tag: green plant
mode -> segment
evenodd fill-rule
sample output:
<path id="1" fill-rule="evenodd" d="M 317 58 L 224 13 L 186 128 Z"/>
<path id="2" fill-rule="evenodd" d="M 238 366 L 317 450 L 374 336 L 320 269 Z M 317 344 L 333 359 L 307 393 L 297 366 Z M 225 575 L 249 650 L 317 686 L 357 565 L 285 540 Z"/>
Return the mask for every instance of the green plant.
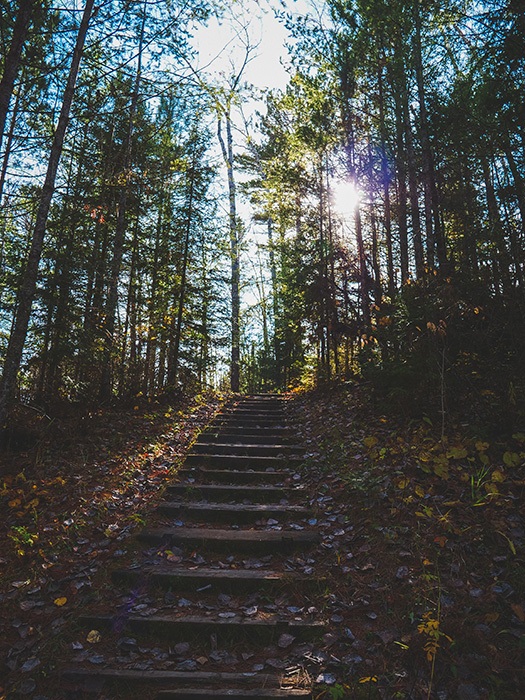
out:
<path id="1" fill-rule="evenodd" d="M 33 534 L 29 532 L 25 526 L 14 526 L 8 534 L 8 536 L 13 542 L 15 546 L 17 555 L 22 557 L 25 553 L 24 547 L 32 547 L 38 539 L 38 533 Z"/>
<path id="2" fill-rule="evenodd" d="M 141 524 L 139 525 L 146 526 L 146 522 L 145 518 L 141 515 L 137 513 L 134 513 L 129 515 L 127 519 L 132 522 L 136 524 Z"/>

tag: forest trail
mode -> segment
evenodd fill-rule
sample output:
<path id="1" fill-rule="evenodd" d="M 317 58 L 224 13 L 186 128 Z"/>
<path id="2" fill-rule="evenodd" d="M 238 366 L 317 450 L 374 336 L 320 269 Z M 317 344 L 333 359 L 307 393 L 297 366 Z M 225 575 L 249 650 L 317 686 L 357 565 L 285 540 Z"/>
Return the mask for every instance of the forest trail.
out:
<path id="1" fill-rule="evenodd" d="M 312 698 L 311 679 L 303 661 L 313 647 L 307 642 L 319 640 L 326 631 L 324 621 L 309 603 L 309 593 L 321 584 L 319 579 L 297 571 L 293 560 L 316 547 L 320 540 L 310 508 L 302 504 L 309 499 L 296 468 L 301 462 L 303 449 L 292 444 L 293 429 L 286 423 L 286 398 L 272 395 L 257 395 L 231 400 L 198 437 L 178 474 L 178 481 L 166 487 L 166 496 L 138 537 L 140 544 L 128 565 L 112 572 L 112 579 L 122 594 L 120 610 L 103 602 L 77 619 L 79 624 L 97 645 L 96 651 L 83 651 L 62 672 L 59 683 L 68 696 L 104 692 L 103 697 L 178 698 Z"/>

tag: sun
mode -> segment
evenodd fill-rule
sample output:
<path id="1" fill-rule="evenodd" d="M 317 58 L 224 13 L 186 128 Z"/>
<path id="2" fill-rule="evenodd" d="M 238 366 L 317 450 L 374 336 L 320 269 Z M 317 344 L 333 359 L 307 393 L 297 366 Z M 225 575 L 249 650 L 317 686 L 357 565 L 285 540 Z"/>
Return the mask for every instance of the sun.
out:
<path id="1" fill-rule="evenodd" d="M 343 219 L 349 219 L 354 216 L 356 210 L 359 204 L 361 196 L 359 191 L 354 183 L 347 180 L 336 180 L 331 185 L 333 205 L 337 213 L 339 213 Z"/>

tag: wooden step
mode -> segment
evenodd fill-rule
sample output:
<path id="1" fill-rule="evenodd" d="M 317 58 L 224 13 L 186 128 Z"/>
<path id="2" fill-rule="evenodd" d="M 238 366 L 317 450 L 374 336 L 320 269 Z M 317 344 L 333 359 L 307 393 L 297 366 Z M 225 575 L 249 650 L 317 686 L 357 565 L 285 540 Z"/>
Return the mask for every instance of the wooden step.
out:
<path id="1" fill-rule="evenodd" d="M 264 434 L 269 434 L 274 433 L 277 435 L 290 433 L 290 426 L 282 424 L 271 426 L 266 426 L 248 425 L 244 424 L 240 421 L 236 421 L 235 424 L 230 426 L 226 424 L 221 420 L 211 422 L 207 425 L 203 432 L 214 429 L 220 429 L 224 431 L 230 430 L 246 434 L 252 433 L 254 431 L 262 432 Z"/>
<path id="2" fill-rule="evenodd" d="M 189 700 L 210 700 L 212 697 L 215 700 L 226 700 L 232 697 L 238 700 L 250 700 L 254 699 L 263 700 L 273 700 L 281 698 L 288 698 L 306 700 L 313 699 L 312 690 L 289 688 L 274 689 L 264 688 L 242 689 L 191 689 L 161 690 L 157 695 L 158 700 L 183 700 L 187 698 Z"/>
<path id="3" fill-rule="evenodd" d="M 304 453 L 304 449 L 300 447 L 278 443 L 264 445 L 238 440 L 228 440 L 202 441 L 200 439 L 192 445 L 191 454 L 226 454 L 246 456 L 287 456 L 291 455 L 298 456 Z"/>
<path id="4" fill-rule="evenodd" d="M 282 484 L 286 479 L 291 477 L 291 473 L 287 471 L 265 471 L 245 470 L 200 468 L 196 467 L 191 469 L 179 469 L 177 475 L 182 479 L 194 478 L 203 483 L 209 484 L 214 482 L 220 484 L 248 483 L 255 484 L 259 483 L 262 484 L 268 483 L 275 484 Z"/>
<path id="5" fill-rule="evenodd" d="M 234 414 L 249 417 L 254 416 L 267 417 L 271 419 L 278 418 L 285 421 L 288 418 L 286 409 L 283 407 L 274 407 L 251 405 L 245 405 L 243 406 L 238 406 L 230 407 L 224 411 L 217 415 L 229 415 Z"/>
<path id="6" fill-rule="evenodd" d="M 214 420 L 211 425 L 215 426 L 219 425 L 224 426 L 231 426 L 249 430 L 253 428 L 269 428 L 273 429 L 278 428 L 285 428 L 285 421 L 279 421 L 276 419 L 250 418 L 219 414 Z"/>
<path id="7" fill-rule="evenodd" d="M 266 468 L 271 467 L 278 469 L 288 465 L 299 465 L 303 460 L 295 456 L 278 457 L 276 456 L 258 456 L 230 454 L 195 454 L 191 453 L 187 455 L 184 463 L 185 467 L 190 466 L 199 466 L 226 469 L 252 469 L 260 471 Z"/>
<path id="8" fill-rule="evenodd" d="M 259 485 L 213 484 L 171 484 L 166 489 L 166 494 L 194 500 L 201 499 L 210 499 L 215 502 L 233 501 L 240 502 L 247 500 L 265 503 L 270 502 L 277 503 L 284 499 L 288 500 L 297 497 L 301 498 L 304 493 L 303 487 L 291 488 L 269 485 Z"/>
<path id="9" fill-rule="evenodd" d="M 273 446 L 276 444 L 282 444 L 284 448 L 289 446 L 286 442 L 287 435 L 283 433 L 270 432 L 266 434 L 261 434 L 247 433 L 244 431 L 233 432 L 229 430 L 216 429 L 200 433 L 197 444 L 202 443 L 214 442 L 218 444 L 222 444 L 227 443 L 231 444 L 242 440 L 253 445 L 266 445 Z"/>
<path id="10" fill-rule="evenodd" d="M 305 530 L 301 531 L 291 530 L 237 530 L 201 528 L 167 528 L 144 528 L 137 537 L 142 541 L 158 545 L 186 547 L 192 549 L 199 548 L 203 551 L 269 554 L 281 554 L 316 546 L 320 540 L 320 536 L 317 531 Z"/>
<path id="11" fill-rule="evenodd" d="M 104 632 L 116 630 L 121 633 L 125 630 L 130 633 L 140 635 L 162 635 L 163 639 L 180 641 L 185 636 L 192 635 L 194 639 L 201 638 L 209 641 L 210 634 L 215 634 L 221 642 L 232 641 L 233 634 L 236 642 L 241 634 L 251 641 L 257 640 L 267 642 L 284 633 L 292 634 L 298 642 L 319 638 L 326 629 L 325 623 L 319 620 L 285 619 L 275 615 L 268 615 L 262 618 L 237 615 L 230 617 L 178 614 L 156 614 L 147 616 L 128 612 L 120 614 L 89 614 L 80 616 L 77 621 L 81 626 Z"/>
<path id="12" fill-rule="evenodd" d="M 294 505 L 250 504 L 199 503 L 183 502 L 164 502 L 159 505 L 159 510 L 162 514 L 193 522 L 218 522 L 230 524 L 252 523 L 263 518 L 273 518 L 280 522 L 298 518 L 306 518 L 312 512 L 304 506 Z"/>
<path id="13" fill-rule="evenodd" d="M 112 579 L 117 583 L 126 583 L 130 585 L 142 584 L 146 581 L 152 585 L 176 590 L 195 591 L 202 589 L 214 593 L 219 592 L 236 593 L 282 589 L 292 585 L 294 589 L 298 586 L 307 590 L 313 590 L 317 589 L 325 584 L 325 579 L 299 575 L 294 572 L 280 572 L 262 569 L 232 569 L 196 568 L 188 569 L 180 567 L 161 570 L 156 566 L 151 568 L 137 569 L 119 569 L 113 572 Z"/>
<path id="14" fill-rule="evenodd" d="M 196 672 L 157 670 L 144 671 L 131 669 L 85 667 L 70 665 L 63 669 L 61 675 L 62 679 L 75 682 L 80 691 L 99 694 L 103 687 L 125 686 L 130 694 L 133 689 L 158 688 L 156 697 L 166 700 L 171 697 L 180 700 L 186 696 L 195 700 L 200 697 L 205 699 L 235 697 L 240 700 L 244 697 L 273 700 L 275 698 L 298 698 L 308 700 L 312 697 L 312 693 L 306 689 L 278 687 L 282 684 L 282 677 L 274 673 Z"/>
<path id="15" fill-rule="evenodd" d="M 200 684 L 207 685 L 217 684 L 245 686 L 255 685 L 273 687 L 279 686 L 281 677 L 271 673 L 194 672 L 161 670 L 142 670 L 110 668 L 87 668 L 80 666 L 69 665 L 62 670 L 62 677 L 76 680 L 78 683 L 92 684 L 93 680 L 97 678 L 106 683 L 116 683 L 149 684 L 162 687 L 168 685 L 191 685 L 195 686 Z"/>

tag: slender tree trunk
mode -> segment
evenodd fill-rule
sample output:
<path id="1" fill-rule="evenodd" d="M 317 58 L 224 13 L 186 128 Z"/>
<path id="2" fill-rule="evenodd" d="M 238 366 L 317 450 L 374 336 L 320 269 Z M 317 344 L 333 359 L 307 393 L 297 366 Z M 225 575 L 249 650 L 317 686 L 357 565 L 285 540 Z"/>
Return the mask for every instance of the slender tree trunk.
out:
<path id="1" fill-rule="evenodd" d="M 129 170 L 131 166 L 134 116 L 138 102 L 138 95 L 141 77 L 143 45 L 146 16 L 146 8 L 144 3 L 140 35 L 134 86 L 131 97 L 128 129 L 124 153 L 124 182 L 120 194 L 111 268 L 110 284 L 106 306 L 106 313 L 104 333 L 105 337 L 103 369 L 101 377 L 100 398 L 107 401 L 111 396 L 112 390 L 112 372 L 115 325 L 118 297 L 118 290 L 122 260 L 124 249 L 124 242 L 127 223 L 127 203 Z"/>
<path id="2" fill-rule="evenodd" d="M 196 154 L 194 150 L 192 161 L 192 166 L 189 174 L 190 178 L 188 197 L 188 208 L 183 252 L 183 256 L 179 297 L 175 333 L 173 340 L 173 348 L 168 377 L 168 383 L 174 385 L 177 380 L 181 339 L 183 314 L 186 297 L 186 288 L 190 238 L 193 218 L 193 207 L 195 180 Z"/>
<path id="3" fill-rule="evenodd" d="M 525 235 L 525 182 L 510 148 L 508 145 L 505 149 L 505 154 L 513 179 L 521 221 L 521 230 L 522 236 Z M 516 278 L 521 287 L 523 284 L 523 274 L 521 266 L 523 258 L 522 242 L 520 242 L 518 233 L 515 226 L 511 225 L 509 231 L 512 255 L 516 274 Z"/>
<path id="4" fill-rule="evenodd" d="M 376 216 L 374 211 L 372 209 L 371 216 L 372 246 L 372 265 L 374 273 L 374 302 L 376 306 L 380 306 L 382 302 L 382 291 L 380 267 L 379 256 L 379 251 Z"/>
<path id="5" fill-rule="evenodd" d="M 407 99 L 405 117 L 405 130 L 408 160 L 408 175 L 409 187 L 410 209 L 412 229 L 412 234 L 416 272 L 416 277 L 421 280 L 425 274 L 425 268 L 421 226 L 419 203 L 418 187 L 413 139 Z"/>
<path id="6" fill-rule="evenodd" d="M 226 144 L 222 134 L 221 116 L 218 117 L 218 136 L 223 156 L 227 169 L 229 197 L 230 247 L 231 267 L 231 326 L 232 338 L 230 383 L 232 392 L 239 392 L 240 386 L 240 296 L 239 292 L 240 280 L 240 262 L 239 237 L 236 207 L 236 188 L 233 167 L 234 163 L 233 156 L 233 142 L 229 104 L 224 113 L 226 128 Z"/>
<path id="7" fill-rule="evenodd" d="M 509 271 L 510 261 L 503 233 L 503 229 L 489 162 L 487 158 L 481 157 L 481 164 L 485 187 L 489 224 L 489 233 L 490 237 L 496 244 L 498 251 L 498 260 L 493 255 L 493 261 L 498 269 L 494 277 L 502 279 L 506 287 L 510 286 Z M 521 271 L 518 261 L 514 261 L 516 272 Z"/>
<path id="8" fill-rule="evenodd" d="M 515 158 L 509 145 L 507 145 L 504 150 L 507 161 L 514 181 L 514 185 L 522 224 L 522 230 L 525 234 L 525 182 Z"/>
<path id="9" fill-rule="evenodd" d="M 12 145 L 14 137 L 14 132 L 17 119 L 20 100 L 20 89 L 18 89 L 16 94 L 15 103 L 13 107 L 7 139 L 2 162 L 2 166 L 0 174 L 0 204 L 2 203 L 3 193 L 7 172 Z"/>
<path id="10" fill-rule="evenodd" d="M 388 281 L 387 285 L 389 298 L 393 301 L 395 294 L 395 282 L 393 256 L 392 233 L 390 193 L 389 189 L 389 172 L 386 146 L 387 142 L 387 132 L 385 123 L 384 110 L 383 73 L 384 52 L 383 50 L 383 62 L 380 63 L 378 70 L 378 85 L 380 133 L 381 137 L 381 163 L 383 194 L 384 220 L 387 260 L 387 277 Z"/>
<path id="11" fill-rule="evenodd" d="M 140 217 L 137 211 L 133 232 L 132 249 L 126 310 L 126 314 L 125 327 L 123 335 L 123 344 L 121 356 L 120 387 L 119 391 L 121 395 L 125 393 L 126 381 L 126 373 L 127 375 L 127 393 L 131 395 L 137 392 L 136 326 L 136 298 L 137 272 L 139 244 L 139 229 Z M 129 333 L 129 363 L 127 373 L 126 372 L 126 356 L 127 344 L 126 340 Z"/>
<path id="12" fill-rule="evenodd" d="M 17 377 L 20 366 L 24 344 L 27 332 L 38 275 L 38 270 L 50 206 L 54 190 L 56 176 L 74 94 L 76 82 L 86 36 L 95 0 L 87 0 L 77 36 L 76 42 L 57 126 L 52 143 L 46 176 L 42 190 L 29 254 L 26 266 L 13 329 L 10 337 L 0 384 L 0 428 L 6 424 L 16 392 Z"/>
<path id="13" fill-rule="evenodd" d="M 370 330 L 371 319 L 370 316 L 370 304 L 368 284 L 368 275 L 362 230 L 362 225 L 361 214 L 359 205 L 356 205 L 354 218 L 358 255 L 361 308 L 364 330 L 367 334 Z"/>
<path id="14" fill-rule="evenodd" d="M 9 50 L 5 60 L 3 75 L 0 81 L 0 145 L 1 147 L 7 115 L 16 77 L 19 67 L 23 48 L 29 27 L 35 0 L 20 0 L 18 13 L 14 24 L 13 33 Z"/>
<path id="15" fill-rule="evenodd" d="M 421 22 L 420 1 L 416 0 L 414 18 L 415 27 L 414 54 L 416 78 L 420 111 L 420 133 L 423 161 L 423 174 L 425 190 L 425 208 L 428 252 L 429 262 L 433 264 L 435 250 L 440 268 L 445 272 L 447 265 L 447 258 L 444 234 L 440 214 L 439 201 L 435 175 L 433 155 L 430 143 L 422 58 L 421 37 Z"/>
<path id="16" fill-rule="evenodd" d="M 320 266 L 319 277 L 318 281 L 320 298 L 319 299 L 320 309 L 318 321 L 318 333 L 320 341 L 321 363 L 323 375 L 330 378 L 330 353 L 327 328 L 327 275 L 326 252 L 326 245 L 324 229 L 324 212 L 325 202 L 323 180 L 323 165 L 321 156 L 318 166 L 319 188 L 319 232 Z"/>
<path id="17" fill-rule="evenodd" d="M 273 239 L 273 221 L 271 216 L 268 216 L 267 227 L 269 254 L 270 269 L 272 284 L 272 302 L 273 324 L 273 345 L 275 368 L 274 378 L 278 384 L 280 372 L 280 361 L 279 346 L 277 328 L 279 310 L 279 306 L 276 263 L 275 258 L 275 253 Z"/>
<path id="18" fill-rule="evenodd" d="M 144 394 L 154 390 L 154 371 L 157 341 L 158 296 L 159 276 L 159 261 L 164 219 L 164 198 L 161 193 L 159 205 L 156 228 L 155 244 L 149 296 L 148 323 L 148 332 L 146 344 L 145 369 L 142 379 L 142 390 Z"/>
<path id="19" fill-rule="evenodd" d="M 336 286 L 335 271 L 334 248 L 333 223 L 331 203 L 328 156 L 326 162 L 327 192 L 328 212 L 328 256 L 327 273 L 329 271 L 329 294 L 328 298 L 329 306 L 329 334 L 331 341 L 334 360 L 334 367 L 335 375 L 338 376 L 340 371 L 339 364 L 338 329 L 339 325 L 338 310 L 336 299 Z"/>
<path id="20" fill-rule="evenodd" d="M 408 278 L 408 242 L 406 178 L 407 164 L 405 136 L 404 104 L 408 102 L 404 52 L 399 41 L 395 47 L 394 60 L 389 63 L 389 81 L 394 100 L 395 128 L 395 152 L 396 188 L 397 202 L 396 207 L 398 234 L 398 242 L 399 266 L 401 270 L 401 284 L 405 283 Z M 394 269 L 389 274 L 389 295 L 391 300 L 395 298 L 396 279 Z"/>

